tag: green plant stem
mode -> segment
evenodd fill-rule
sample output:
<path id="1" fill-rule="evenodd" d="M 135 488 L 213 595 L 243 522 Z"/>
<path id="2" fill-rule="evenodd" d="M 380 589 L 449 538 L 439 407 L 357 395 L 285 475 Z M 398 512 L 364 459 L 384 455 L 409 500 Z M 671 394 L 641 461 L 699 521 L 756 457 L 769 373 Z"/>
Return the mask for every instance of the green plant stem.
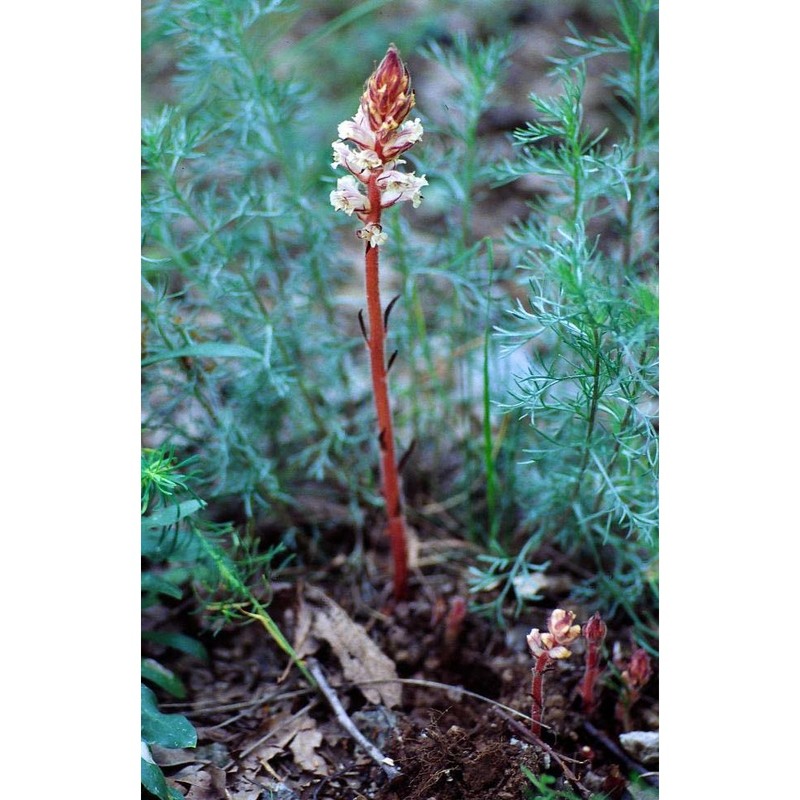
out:
<path id="1" fill-rule="evenodd" d="M 641 128 L 643 113 L 642 56 L 642 43 L 646 14 L 640 11 L 636 38 L 630 42 L 630 65 L 633 77 L 634 90 L 633 117 L 631 136 L 633 148 L 633 155 L 631 161 L 631 170 L 632 178 L 630 190 L 630 197 L 626 210 L 626 227 L 623 248 L 622 265 L 624 274 L 631 263 L 632 255 L 632 243 L 635 220 L 635 209 L 638 192 L 638 182 L 637 175 L 641 146 Z"/>
<path id="2" fill-rule="evenodd" d="M 477 125 L 478 115 L 473 113 L 465 134 L 465 151 L 462 164 L 464 195 L 462 199 L 461 208 L 462 212 L 461 219 L 461 243 L 464 248 L 468 247 L 472 231 L 473 186 L 475 178 L 475 171 L 477 136 Z"/>
<path id="3" fill-rule="evenodd" d="M 490 326 L 491 291 L 494 268 L 494 261 L 492 241 L 488 236 L 485 240 L 487 248 L 487 256 L 489 264 L 489 274 L 487 291 L 486 314 L 483 349 L 483 416 L 484 464 L 486 472 L 486 496 L 489 525 L 489 548 L 494 552 L 499 550 L 498 540 L 500 521 L 497 509 L 497 475 L 492 438 L 491 421 L 490 374 L 489 370 L 490 338 L 491 333 Z"/>
<path id="4" fill-rule="evenodd" d="M 410 360 L 411 382 L 418 389 L 410 394 L 413 437 L 418 441 L 422 441 L 425 435 L 423 413 L 423 409 L 430 411 L 437 400 L 442 404 L 445 393 L 443 383 L 438 374 L 425 319 L 425 313 L 418 288 L 418 276 L 412 274 L 405 250 L 400 249 L 397 266 L 403 278 L 402 294 L 407 312 L 406 318 L 408 323 L 407 341 L 410 349 L 415 341 L 418 345 L 422 356 L 421 360 L 414 357 L 415 347 Z M 391 225 L 391 241 L 402 241 L 403 232 L 398 215 L 393 215 Z M 433 460 L 438 463 L 441 459 L 442 447 L 442 437 L 436 436 L 430 440 L 430 445 L 433 449 Z M 431 475 L 432 492 L 434 496 L 438 487 L 437 475 Z"/>
<path id="5" fill-rule="evenodd" d="M 316 682 L 303 661 L 283 634 L 279 627 L 266 610 L 240 578 L 234 568 L 230 566 L 226 557 L 219 549 L 196 529 L 192 530 L 201 547 L 215 565 L 224 584 L 237 595 L 245 598 L 256 611 L 252 612 L 242 609 L 242 613 L 251 618 L 258 620 L 280 648 L 294 663 L 309 682 L 312 687 L 316 687 Z"/>
<path id="6" fill-rule="evenodd" d="M 368 345 L 373 394 L 377 416 L 378 438 L 380 450 L 382 486 L 388 520 L 388 530 L 394 566 L 393 581 L 394 598 L 402 601 L 407 595 L 408 568 L 407 561 L 407 548 L 396 457 L 392 416 L 388 392 L 385 353 L 385 331 L 379 284 L 379 249 L 367 242 L 365 248 L 366 288 L 369 330 Z M 380 225 L 381 209 L 381 193 L 377 183 L 379 172 L 375 170 L 370 177 L 367 188 L 370 207 L 367 224 Z"/>
<path id="7" fill-rule="evenodd" d="M 591 444 L 595 426 L 600 395 L 600 363 L 601 359 L 599 335 L 596 327 L 592 327 L 592 334 L 594 349 L 594 356 L 592 378 L 592 387 L 588 412 L 587 429 L 583 451 L 578 475 L 575 481 L 571 498 L 568 505 L 570 506 L 577 500 L 582 482 L 589 463 Z"/>
<path id="8" fill-rule="evenodd" d="M 287 654 L 312 687 L 316 687 L 317 683 L 305 664 L 285 637 L 277 624 L 259 602 L 250 594 L 249 599 L 257 611 L 255 613 L 243 610 L 245 615 L 260 622 L 279 647 Z"/>
<path id="9" fill-rule="evenodd" d="M 616 437 L 611 455 L 605 467 L 606 474 L 611 475 L 620 453 L 622 444 L 622 437 L 632 415 L 631 406 L 628 405 L 619 427 L 619 432 Z M 599 511 L 605 492 L 598 492 L 593 509 L 593 514 Z"/>

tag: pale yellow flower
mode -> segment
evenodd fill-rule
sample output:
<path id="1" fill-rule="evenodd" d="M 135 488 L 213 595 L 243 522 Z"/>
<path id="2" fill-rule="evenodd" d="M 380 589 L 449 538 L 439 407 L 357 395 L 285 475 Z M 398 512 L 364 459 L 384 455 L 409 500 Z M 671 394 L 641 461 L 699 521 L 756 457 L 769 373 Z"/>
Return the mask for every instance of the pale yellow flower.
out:
<path id="1" fill-rule="evenodd" d="M 536 658 L 546 654 L 550 659 L 566 659 L 572 654 L 566 646 L 570 644 L 580 635 L 581 629 L 580 625 L 573 625 L 575 613 L 561 609 L 556 609 L 551 614 L 548 620 L 548 632 L 542 633 L 536 628 L 532 629 L 526 638 L 527 643 L 532 654 Z"/>

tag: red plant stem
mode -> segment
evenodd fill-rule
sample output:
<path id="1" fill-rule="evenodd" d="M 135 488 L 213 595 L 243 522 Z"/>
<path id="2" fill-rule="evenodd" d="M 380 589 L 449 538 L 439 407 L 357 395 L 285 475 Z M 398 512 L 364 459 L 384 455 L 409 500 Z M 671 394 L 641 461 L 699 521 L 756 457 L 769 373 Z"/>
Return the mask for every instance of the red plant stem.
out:
<path id="1" fill-rule="evenodd" d="M 368 346 L 380 450 L 382 486 L 388 520 L 388 530 L 394 567 L 393 588 L 395 600 L 403 600 L 407 595 L 408 570 L 405 525 L 402 511 L 399 478 L 395 453 L 395 445 L 391 410 L 388 393 L 385 353 L 385 332 L 379 285 L 379 261 L 378 248 L 367 242 L 365 254 L 367 304 L 369 328 Z M 365 223 L 379 225 L 381 216 L 381 194 L 377 182 L 380 171 L 374 170 L 367 185 L 370 210 Z"/>
<path id="2" fill-rule="evenodd" d="M 536 736 L 541 736 L 541 724 L 543 709 L 543 686 L 545 670 L 550 659 L 548 653 L 544 653 L 536 657 L 535 665 L 532 669 L 533 676 L 531 694 L 532 699 L 531 714 L 532 719 L 531 726 L 531 732 Z"/>
<path id="3" fill-rule="evenodd" d="M 601 642 L 587 639 L 586 662 L 584 678 L 581 684 L 581 694 L 584 712 L 587 714 L 592 714 L 596 708 L 597 700 L 595 693 L 596 682 L 599 676 L 599 667 Z"/>

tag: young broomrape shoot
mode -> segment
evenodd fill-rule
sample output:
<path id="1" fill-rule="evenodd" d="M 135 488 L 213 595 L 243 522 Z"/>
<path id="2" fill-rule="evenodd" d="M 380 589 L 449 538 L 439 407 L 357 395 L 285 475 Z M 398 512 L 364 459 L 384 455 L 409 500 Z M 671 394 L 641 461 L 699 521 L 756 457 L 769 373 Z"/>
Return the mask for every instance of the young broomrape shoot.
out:
<path id="1" fill-rule="evenodd" d="M 451 600 L 450 606 L 445 621 L 444 643 L 446 649 L 450 649 L 454 648 L 461 635 L 465 618 L 467 613 L 467 602 L 463 597 L 457 596 Z"/>
<path id="2" fill-rule="evenodd" d="M 652 676 L 652 670 L 651 659 L 644 649 L 638 648 L 633 651 L 626 666 L 618 648 L 615 648 L 614 663 L 622 670 L 620 675 L 623 687 L 615 712 L 616 717 L 626 732 L 632 729 L 630 713 L 632 707 L 639 699 L 642 689 Z"/>
<path id="3" fill-rule="evenodd" d="M 548 618 L 548 632 L 542 633 L 536 628 L 532 629 L 526 639 L 534 661 L 531 695 L 532 699 L 531 714 L 532 719 L 531 732 L 538 737 L 541 733 L 541 724 L 543 709 L 543 690 L 544 674 L 551 661 L 570 657 L 571 652 L 567 647 L 581 634 L 581 626 L 573 624 L 576 616 L 573 612 L 562 609 L 555 609 Z"/>
<path id="4" fill-rule="evenodd" d="M 586 640 L 587 647 L 586 651 L 585 672 L 580 688 L 584 712 L 589 715 L 595 711 L 597 704 L 597 698 L 595 694 L 595 689 L 599 673 L 600 651 L 607 632 L 607 626 L 597 611 L 590 619 L 583 628 L 583 635 Z"/>
<path id="5" fill-rule="evenodd" d="M 333 168 L 343 167 L 349 174 L 339 179 L 336 190 L 331 192 L 330 201 L 334 208 L 357 216 L 365 225 L 356 233 L 365 243 L 366 288 L 369 332 L 364 334 L 368 346 L 374 399 L 376 409 L 381 463 L 382 487 L 388 520 L 388 530 L 394 566 L 393 587 L 395 600 L 407 597 L 408 564 L 405 524 L 402 508 L 391 411 L 387 387 L 387 365 L 385 355 L 385 339 L 388 312 L 384 320 L 379 289 L 379 247 L 388 240 L 381 226 L 381 211 L 400 202 L 409 201 L 417 208 L 422 200 L 421 190 L 427 183 L 425 177 L 402 171 L 399 167 L 406 162 L 399 156 L 421 139 L 423 130 L 420 120 L 405 121 L 415 102 L 409 73 L 393 43 L 380 64 L 368 80 L 355 117 L 338 125 L 339 139 L 333 143 Z"/>

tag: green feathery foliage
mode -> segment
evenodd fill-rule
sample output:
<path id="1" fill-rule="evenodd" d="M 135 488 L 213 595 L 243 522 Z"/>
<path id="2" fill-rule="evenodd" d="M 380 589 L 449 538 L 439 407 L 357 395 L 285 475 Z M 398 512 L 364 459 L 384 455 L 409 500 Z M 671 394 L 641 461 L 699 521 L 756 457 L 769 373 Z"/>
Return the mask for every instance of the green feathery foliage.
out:
<path id="1" fill-rule="evenodd" d="M 545 188 L 530 205 L 530 216 L 508 229 L 504 244 L 523 272 L 529 294 L 507 310 L 510 320 L 497 327 L 496 336 L 508 354 L 522 349 L 528 363 L 503 402 L 507 413 L 528 420 L 523 442 L 526 477 L 517 481 L 516 503 L 524 510 L 524 527 L 530 538 L 523 552 L 551 544 L 570 557 L 594 565 L 594 574 L 579 587 L 575 597 L 600 603 L 608 615 L 622 609 L 645 642 L 655 637 L 658 496 L 657 468 L 658 320 L 656 249 L 657 193 L 657 20 L 653 3 L 633 0 L 616 4 L 621 34 L 584 40 L 575 35 L 567 39 L 568 53 L 556 60 L 554 75 L 561 82 L 561 93 L 546 97 L 531 94 L 532 120 L 514 133 L 517 154 L 497 165 L 493 173 L 497 185 L 537 175 Z M 614 136 L 590 129 L 584 117 L 583 97 L 591 58 L 618 53 L 621 66 L 607 79 L 619 103 L 619 130 Z M 512 578 L 520 568 L 504 573 Z"/>

